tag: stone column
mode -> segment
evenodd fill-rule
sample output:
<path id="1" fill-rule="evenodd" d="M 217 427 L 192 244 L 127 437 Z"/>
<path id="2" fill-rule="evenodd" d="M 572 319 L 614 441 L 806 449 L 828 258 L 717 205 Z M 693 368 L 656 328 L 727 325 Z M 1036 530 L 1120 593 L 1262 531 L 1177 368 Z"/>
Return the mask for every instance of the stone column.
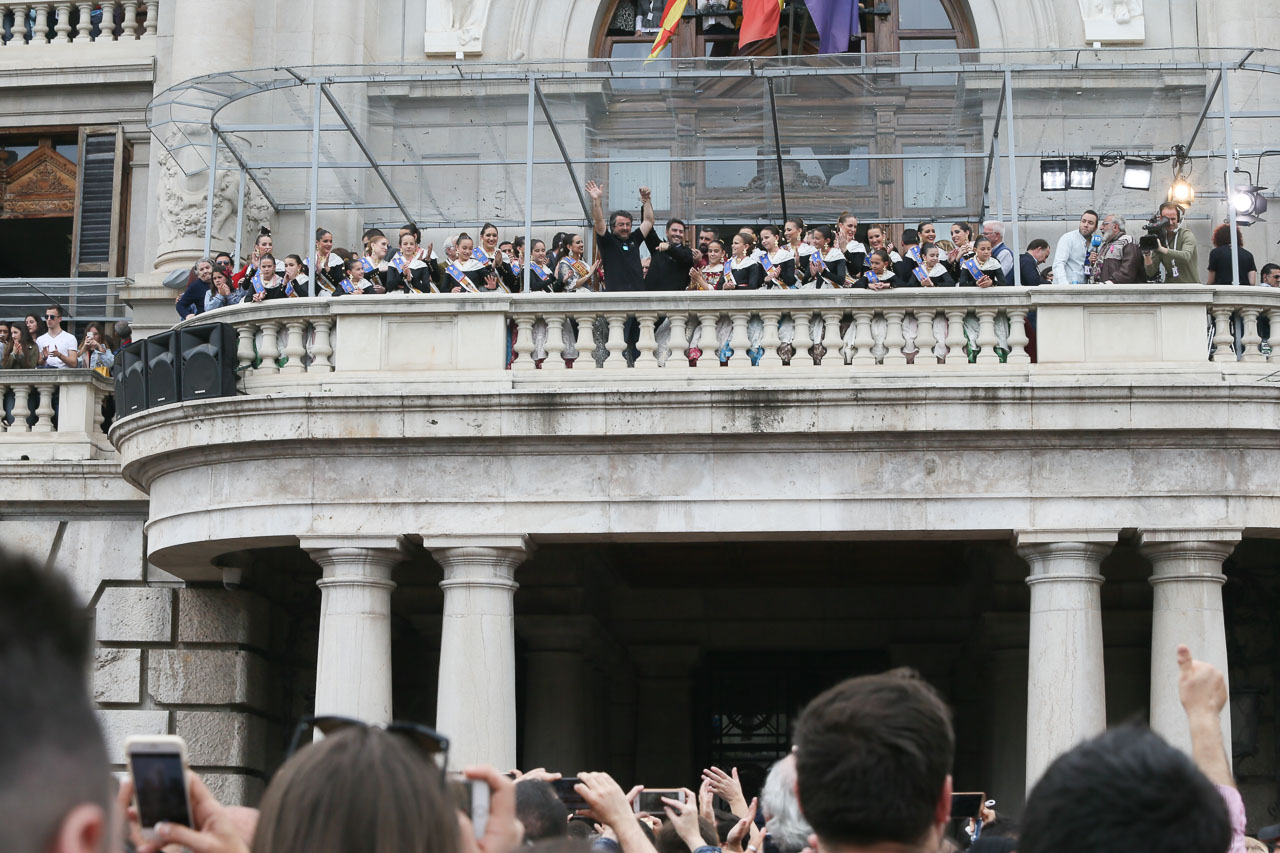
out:
<path id="1" fill-rule="evenodd" d="M 1228 667 L 1221 587 L 1225 581 L 1221 566 L 1240 540 L 1240 530 L 1180 530 L 1145 531 L 1142 535 L 1142 550 L 1154 567 L 1150 582 L 1153 588 L 1150 700 L 1150 724 L 1152 729 L 1172 744 L 1190 753 L 1190 738 L 1187 720 L 1178 696 L 1178 672 L 1175 653 L 1178 644 L 1187 644 L 1195 658 L 1214 664 L 1226 677 Z M 1232 755 L 1230 704 L 1221 713 L 1224 747 L 1229 761 Z"/>
<path id="2" fill-rule="evenodd" d="M 354 537 L 350 539 L 303 539 L 302 546 L 323 569 L 323 577 L 317 582 L 322 595 L 317 662 L 315 714 L 349 716 L 372 723 L 386 723 L 392 719 L 392 673 L 390 603 L 395 584 L 391 579 L 392 568 L 400 559 L 395 537 Z"/>
<path id="3" fill-rule="evenodd" d="M 1103 579 L 1099 566 L 1116 539 L 1117 530 L 1019 533 L 1017 537 L 1018 553 L 1029 563 L 1031 598 L 1029 627 L 1026 782 L 1029 790 L 1053 759 L 1081 741 L 1104 731 L 1106 724 L 1103 641 L 1100 594 Z"/>
<path id="4" fill-rule="evenodd" d="M 592 629 L 583 617 L 521 617 L 518 626 L 520 636 L 529 649 L 525 655 L 527 682 L 524 718 L 521 722 L 523 763 L 528 767 L 544 767 L 570 775 L 579 771 L 600 766 L 592 748 L 599 715 L 594 707 L 587 651 L 592 641 Z"/>
<path id="5" fill-rule="evenodd" d="M 444 571 L 444 599 L 436 728 L 451 739 L 450 765 L 456 768 L 484 762 L 505 770 L 516 766 L 516 726 L 514 618 L 515 569 L 527 558 L 528 546 L 517 539 L 518 545 L 467 545 L 428 548 Z"/>
<path id="6" fill-rule="evenodd" d="M 679 783 L 671 780 L 696 779 L 698 770 L 694 765 L 693 701 L 692 673 L 699 657 L 699 647 L 686 645 L 633 647 L 630 654 L 638 672 L 635 779 L 653 787 Z"/>

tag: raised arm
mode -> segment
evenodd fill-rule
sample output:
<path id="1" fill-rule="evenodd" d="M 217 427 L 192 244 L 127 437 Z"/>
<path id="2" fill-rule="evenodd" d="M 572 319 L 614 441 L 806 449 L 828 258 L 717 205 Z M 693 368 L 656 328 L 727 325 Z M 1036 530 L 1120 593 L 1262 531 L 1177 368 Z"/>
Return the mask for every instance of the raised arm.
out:
<path id="1" fill-rule="evenodd" d="M 1223 743 L 1220 714 L 1227 701 L 1227 691 L 1223 674 L 1211 664 L 1193 659 L 1188 646 L 1179 645 L 1176 651 L 1179 673 L 1179 698 L 1187 715 L 1192 745 L 1192 760 L 1213 784 L 1235 787 Z"/>
<path id="2" fill-rule="evenodd" d="M 641 214 L 642 220 L 640 226 L 641 234 L 647 237 L 653 231 L 655 220 L 651 199 L 651 191 L 649 187 L 639 187 L 641 202 Z"/>
<path id="3" fill-rule="evenodd" d="M 594 181 L 587 181 L 585 188 L 592 201 L 592 211 L 593 229 L 597 235 L 602 236 L 606 233 L 607 224 L 604 215 L 602 202 L 603 188 Z"/>

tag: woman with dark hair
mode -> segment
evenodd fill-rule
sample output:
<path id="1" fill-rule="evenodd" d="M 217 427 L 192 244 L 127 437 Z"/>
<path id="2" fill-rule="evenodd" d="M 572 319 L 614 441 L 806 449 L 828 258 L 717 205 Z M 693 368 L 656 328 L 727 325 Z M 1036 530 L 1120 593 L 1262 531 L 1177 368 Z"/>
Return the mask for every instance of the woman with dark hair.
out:
<path id="1" fill-rule="evenodd" d="M 96 370 L 108 376 L 114 363 L 114 354 L 107 345 L 102 327 L 98 322 L 91 322 L 87 324 L 82 342 L 78 352 L 77 366 Z"/>
<path id="2" fill-rule="evenodd" d="M 296 254 L 288 254 L 285 259 L 283 265 L 283 287 L 286 297 L 293 298 L 307 296 L 307 289 L 308 277 L 305 271 L 302 258 Z"/>
<path id="3" fill-rule="evenodd" d="M 333 233 L 318 227 L 315 237 L 315 247 L 313 255 L 305 261 L 307 274 L 314 279 L 318 291 L 322 290 L 331 293 L 340 287 L 340 283 L 345 277 L 345 260 L 333 251 Z"/>
<path id="4" fill-rule="evenodd" d="M 399 249 L 388 264 L 386 289 L 390 292 L 423 293 L 440 292 L 434 283 L 436 276 L 435 261 L 419 248 L 417 236 L 412 232 L 402 230 L 399 240 Z"/>
<path id="5" fill-rule="evenodd" d="M 531 291 L 551 292 L 555 289 L 556 279 L 554 273 L 547 263 L 546 244 L 541 239 L 534 239 L 531 244 L 529 255 L 530 287 Z"/>
<path id="6" fill-rule="evenodd" d="M 1008 285 L 999 262 L 992 255 L 992 245 L 989 239 L 982 235 L 973 244 L 974 254 L 972 258 L 963 260 L 957 278 L 957 286 L 975 286 L 984 288 L 994 286 L 1003 286 Z"/>
<path id="7" fill-rule="evenodd" d="M 1230 241 L 1230 226 L 1224 223 L 1216 227 L 1212 235 L 1213 248 L 1208 256 L 1208 271 L 1205 283 L 1211 285 L 1240 284 L 1246 282 L 1250 285 L 1257 285 L 1257 267 L 1253 255 L 1243 247 L 1243 231 L 1237 226 L 1236 243 L 1240 278 L 1245 281 L 1237 281 L 1233 271 Z"/>
<path id="8" fill-rule="evenodd" d="M 854 288 L 877 290 L 889 289 L 899 284 L 894 277 L 894 272 L 889 253 L 883 249 L 878 249 L 871 252 L 868 256 L 868 268 L 853 284 Z"/>
<path id="9" fill-rule="evenodd" d="M 569 292 L 581 290 L 593 290 L 592 282 L 601 265 L 599 258 L 594 265 L 589 267 L 583 259 L 585 244 L 580 234 L 572 233 L 564 235 L 562 242 L 563 253 L 555 267 L 555 290 Z"/>
<path id="10" fill-rule="evenodd" d="M 39 353 L 34 338 L 30 333 L 28 325 L 11 324 L 9 328 L 9 345 L 0 364 L 5 369 L 33 369 L 37 366 Z"/>
<path id="11" fill-rule="evenodd" d="M 265 226 L 260 226 L 259 233 L 255 240 L 254 246 L 249 260 L 241 270 L 233 276 L 233 283 L 248 291 L 252 290 L 248 283 L 259 271 L 259 262 L 263 256 L 271 253 L 273 248 L 273 242 L 270 229 Z"/>
<path id="12" fill-rule="evenodd" d="M 388 279 L 391 268 L 387 257 L 389 250 L 389 240 L 380 229 L 371 229 L 365 233 L 367 238 L 365 256 L 361 259 L 364 272 L 365 288 L 366 293 L 371 288 L 380 293 L 385 292 L 388 288 Z"/>
<path id="13" fill-rule="evenodd" d="M 809 262 L 810 278 L 819 289 L 839 288 L 846 287 L 846 259 L 843 253 L 833 245 L 834 236 L 831 227 L 824 225 L 819 225 L 812 228 L 810 238 L 813 249 Z"/>
<path id="14" fill-rule="evenodd" d="M 28 313 L 24 319 L 24 326 L 27 332 L 30 336 L 33 342 L 46 332 L 47 328 L 38 316 L 33 313 Z"/>
<path id="15" fill-rule="evenodd" d="M 480 245 L 472 250 L 472 256 L 482 264 L 487 265 L 496 276 L 501 288 L 508 291 L 517 290 L 517 277 L 511 265 L 512 259 L 499 249 L 499 236 L 497 227 L 491 223 L 485 223 L 480 230 Z"/>
<path id="16" fill-rule="evenodd" d="M 215 266 L 211 274 L 210 289 L 205 298 L 205 312 L 229 305 L 239 304 L 244 296 L 244 291 L 232 286 L 231 281 L 232 275 L 229 269 L 223 266 Z"/>
<path id="17" fill-rule="evenodd" d="M 962 261 L 973 256 L 974 252 L 973 241 L 973 228 L 968 222 L 954 222 L 950 229 L 952 247 L 948 252 L 946 261 L 953 277 L 958 278 Z"/>
<path id="18" fill-rule="evenodd" d="M 765 279 L 764 286 L 775 288 L 793 288 L 796 283 L 796 261 L 791 251 L 784 246 L 782 230 L 773 225 L 766 225 L 760 229 L 760 239 L 764 253 L 761 257 L 760 264 L 765 270 Z"/>
<path id="19" fill-rule="evenodd" d="M 755 239 L 749 231 L 743 229 L 734 236 L 731 246 L 732 256 L 726 267 L 726 276 L 724 280 L 724 288 L 759 289 L 764 283 L 764 270 L 755 256 Z"/>
<path id="20" fill-rule="evenodd" d="M 288 297 L 284 278 L 276 274 L 276 259 L 269 253 L 264 253 L 257 259 L 258 268 L 253 277 L 248 280 L 248 290 L 253 295 L 248 297 L 248 301 L 257 302 Z"/>

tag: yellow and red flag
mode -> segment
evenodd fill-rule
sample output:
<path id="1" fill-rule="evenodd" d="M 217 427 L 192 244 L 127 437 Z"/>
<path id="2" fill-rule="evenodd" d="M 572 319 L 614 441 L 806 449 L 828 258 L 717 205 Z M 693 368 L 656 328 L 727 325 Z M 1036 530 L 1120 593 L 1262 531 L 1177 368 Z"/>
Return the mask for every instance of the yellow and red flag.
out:
<path id="1" fill-rule="evenodd" d="M 742 17 L 740 29 L 739 49 L 751 43 L 772 37 L 777 33 L 780 25 L 780 14 L 784 0 L 743 0 Z"/>
<path id="2" fill-rule="evenodd" d="M 656 58 L 671 38 L 685 10 L 688 0 L 667 0 L 661 19 L 661 29 L 654 43 L 646 62 Z"/>

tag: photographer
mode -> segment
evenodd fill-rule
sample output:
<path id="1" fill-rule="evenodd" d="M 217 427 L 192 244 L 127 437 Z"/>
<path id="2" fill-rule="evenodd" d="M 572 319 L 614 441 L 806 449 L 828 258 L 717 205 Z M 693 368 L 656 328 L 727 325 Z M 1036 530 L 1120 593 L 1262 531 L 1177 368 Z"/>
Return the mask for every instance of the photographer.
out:
<path id="1" fill-rule="evenodd" d="M 1138 246 L 1132 237 L 1126 233 L 1126 221 L 1120 214 L 1108 214 L 1103 220 L 1100 230 L 1103 241 L 1098 250 L 1098 262 L 1093 266 L 1093 283 L 1120 284 L 1141 283 L 1145 281 Z"/>
<path id="2" fill-rule="evenodd" d="M 1156 239 L 1153 249 L 1143 248 L 1143 265 L 1147 278 L 1152 281 L 1161 280 L 1165 283 L 1197 283 L 1199 265 L 1197 244 L 1193 234 L 1189 230 L 1180 227 L 1182 211 L 1178 205 L 1168 202 L 1160 206 L 1157 216 L 1151 220 L 1147 229 Z"/>

